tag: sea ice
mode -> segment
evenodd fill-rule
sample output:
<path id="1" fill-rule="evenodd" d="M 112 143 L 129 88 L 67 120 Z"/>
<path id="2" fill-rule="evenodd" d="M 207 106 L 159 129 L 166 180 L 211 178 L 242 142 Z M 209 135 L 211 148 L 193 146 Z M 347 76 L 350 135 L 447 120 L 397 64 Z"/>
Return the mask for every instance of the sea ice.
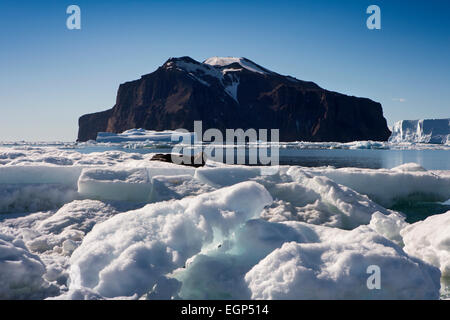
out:
<path id="1" fill-rule="evenodd" d="M 406 223 L 403 214 L 387 209 L 403 201 L 445 201 L 450 198 L 450 172 L 443 170 L 428 171 L 417 164 L 406 164 L 390 169 L 371 169 L 319 167 L 280 166 L 275 174 L 263 175 L 260 167 L 232 166 L 208 161 L 206 166 L 198 169 L 150 160 L 153 155 L 113 151 L 83 154 L 64 145 L 42 147 L 24 144 L 0 149 L 0 297 L 12 298 L 119 299 L 285 298 L 426 299 L 438 297 L 440 271 L 445 278 L 450 274 L 449 212 L 412 224 Z M 295 142 L 301 148 L 393 148 L 390 143 L 359 142 L 344 144 Z M 370 263 L 381 267 L 381 290 L 367 290 L 367 267 Z M 125 146 L 143 146 L 147 143 L 137 141 Z M 91 142 L 94 147 L 103 144 Z"/>
<path id="2" fill-rule="evenodd" d="M 106 169 L 100 168 L 96 169 L 84 169 L 78 181 L 78 193 L 85 198 L 122 201 L 145 201 L 149 199 L 151 191 L 151 183 L 146 169 L 140 168 L 133 169 L 121 168 L 110 168 Z"/>
<path id="3" fill-rule="evenodd" d="M 79 177 L 82 169 L 81 167 L 48 165 L 43 164 L 39 165 L 5 166 L 0 166 L 0 185 L 5 184 L 57 184 L 69 186 L 76 186 Z"/>
<path id="4" fill-rule="evenodd" d="M 33 212 L 56 209 L 78 197 L 76 189 L 65 185 L 43 184 L 37 184 L 21 185 L 13 184 L 1 185 L 0 183 L 0 213 L 12 213 Z"/>
<path id="5" fill-rule="evenodd" d="M 438 174 L 432 171 L 424 171 L 417 165 L 406 164 L 402 166 L 390 169 L 372 169 L 350 168 L 316 168 L 306 169 L 304 170 L 318 176 L 325 176 L 340 184 L 344 185 L 362 194 L 369 196 L 370 199 L 385 207 L 391 207 L 395 204 L 404 201 L 418 200 L 433 202 L 445 201 L 450 198 L 450 175 Z"/>
<path id="6" fill-rule="evenodd" d="M 247 167 L 243 166 L 239 167 L 238 166 L 234 167 L 212 168 L 200 168 L 196 170 L 195 174 L 195 178 L 199 180 L 209 184 L 215 187 L 221 187 L 228 186 L 254 178 L 261 174 L 260 168 Z"/>
<path id="7" fill-rule="evenodd" d="M 422 221 L 412 224 L 401 230 L 401 235 L 405 244 L 404 250 L 409 254 L 440 268 L 443 277 L 450 277 L 450 211 L 445 213 L 431 216 Z"/>
<path id="8" fill-rule="evenodd" d="M 440 278 L 440 273 L 438 269 L 419 260 L 408 256 L 403 250 L 392 242 L 380 236 L 365 225 L 351 231 L 333 232 L 333 236 L 318 243 L 285 242 L 281 248 L 275 250 L 262 260 L 245 275 L 245 280 L 251 291 L 251 299 L 435 299 L 439 298 Z M 381 289 L 368 289 L 367 282 L 369 277 L 368 266 L 378 266 L 381 273 Z"/>
<path id="9" fill-rule="evenodd" d="M 260 185 L 254 182 L 246 182 L 195 197 L 150 204 L 141 209 L 120 214 L 96 226 L 83 240 L 82 245 L 75 250 L 70 259 L 70 289 L 90 288 L 104 297 L 142 295 L 151 292 L 155 285 L 166 283 L 168 274 L 186 263 L 187 259 L 198 253 L 207 245 L 213 245 L 228 235 L 236 228 L 247 220 L 258 215 L 264 206 L 272 201 L 270 194 Z M 177 292 L 166 292 L 168 298 Z"/>
<path id="10" fill-rule="evenodd" d="M 402 229 L 409 225 L 405 220 L 405 216 L 403 216 L 398 213 L 394 212 L 388 215 L 381 214 L 380 212 L 376 212 L 372 214 L 371 220 L 369 226 L 375 231 L 386 238 L 391 240 L 401 246 L 404 245 L 402 237 L 400 233 Z"/>
<path id="11" fill-rule="evenodd" d="M 179 296 L 184 299 L 250 299 L 251 293 L 244 279 L 246 273 L 262 259 L 274 250 L 280 247 L 285 241 L 308 242 L 319 242 L 319 237 L 315 230 L 315 226 L 297 222 L 274 223 L 259 219 L 253 219 L 248 221 L 216 247 L 205 250 L 187 261 L 186 268 L 180 268 L 175 272 L 175 276 L 182 284 Z"/>
<path id="12" fill-rule="evenodd" d="M 152 190 L 150 200 L 152 202 L 164 201 L 174 199 L 181 199 L 185 197 L 199 195 L 203 193 L 214 191 L 213 187 L 198 180 L 190 175 L 177 175 L 173 176 L 163 175 L 159 175 L 153 177 L 151 181 L 152 186 Z"/>
<path id="13" fill-rule="evenodd" d="M 346 229 L 353 229 L 360 225 L 369 223 L 373 213 L 378 212 L 389 215 L 389 211 L 370 200 L 366 195 L 360 194 L 345 186 L 341 185 L 326 177 L 311 175 L 308 171 L 298 167 L 292 167 L 286 172 L 294 181 L 298 183 L 297 188 L 306 190 L 303 194 L 309 194 L 310 199 L 308 204 L 297 210 L 298 220 L 310 223 L 336 227 Z M 301 200 L 303 196 L 299 195 L 296 201 Z M 297 194 L 302 193 L 298 192 L 290 198 L 294 199 Z"/>

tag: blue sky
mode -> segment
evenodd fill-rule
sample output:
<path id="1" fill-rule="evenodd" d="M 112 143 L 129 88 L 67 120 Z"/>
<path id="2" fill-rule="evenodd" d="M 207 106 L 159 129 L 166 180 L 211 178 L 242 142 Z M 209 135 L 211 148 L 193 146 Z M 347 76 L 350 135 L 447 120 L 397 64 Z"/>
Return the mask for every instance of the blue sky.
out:
<path id="1" fill-rule="evenodd" d="M 0 6 L 0 141 L 26 140 L 31 141 L 75 140 L 78 128 L 77 120 L 82 114 L 104 110 L 114 105 L 118 85 L 153 71 L 170 57 L 187 55 L 201 61 L 211 56 L 243 56 L 276 72 L 315 82 L 323 88 L 351 95 L 367 97 L 382 103 L 385 115 L 389 124 L 402 119 L 437 118 L 450 117 L 450 1 L 351 1 L 299 1 L 216 1 L 114 1 L 19 1 L 1 0 Z M 82 30 L 68 30 L 66 26 L 66 8 L 72 4 L 80 5 L 82 17 Z M 381 9 L 381 30 L 369 30 L 366 26 L 366 7 L 376 3 Z"/>

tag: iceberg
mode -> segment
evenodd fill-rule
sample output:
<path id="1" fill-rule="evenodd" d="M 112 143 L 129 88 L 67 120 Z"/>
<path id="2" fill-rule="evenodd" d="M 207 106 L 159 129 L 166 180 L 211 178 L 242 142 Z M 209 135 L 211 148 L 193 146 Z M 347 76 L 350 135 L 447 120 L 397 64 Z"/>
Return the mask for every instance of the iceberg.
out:
<path id="1" fill-rule="evenodd" d="M 102 168 L 100 169 L 85 169 L 83 170 L 78 182 L 78 191 L 81 196 L 92 199 L 98 199 L 124 201 L 145 201 L 149 199 L 151 192 L 152 185 L 146 169 L 142 168 L 127 169 L 121 168 L 112 168 L 106 169 Z"/>
<path id="2" fill-rule="evenodd" d="M 156 131 L 141 129 L 131 129 L 120 133 L 98 132 L 96 142 L 108 142 L 112 143 L 129 142 L 133 141 L 137 142 L 139 141 L 168 142 L 194 141 L 194 133 L 186 133 L 175 131 Z"/>
<path id="3" fill-rule="evenodd" d="M 389 138 L 389 142 L 396 143 L 406 142 L 440 144 L 450 144 L 450 118 L 445 119 L 434 119 L 412 120 L 403 120 L 399 121 L 394 124 L 391 137 Z"/>

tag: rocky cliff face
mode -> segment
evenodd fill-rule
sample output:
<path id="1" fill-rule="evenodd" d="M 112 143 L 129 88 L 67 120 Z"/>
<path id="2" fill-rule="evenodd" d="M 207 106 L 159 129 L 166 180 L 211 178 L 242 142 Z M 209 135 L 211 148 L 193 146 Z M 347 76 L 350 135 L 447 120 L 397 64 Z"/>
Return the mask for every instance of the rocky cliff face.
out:
<path id="1" fill-rule="evenodd" d="M 106 111 L 82 116 L 79 120 L 78 141 L 85 141 L 96 138 L 98 132 L 110 132 L 119 133 L 132 128 L 142 128 L 150 130 L 173 130 L 181 128 L 193 131 L 194 120 L 202 120 L 204 129 L 217 128 L 221 130 L 242 128 L 269 129 L 280 129 L 280 141 L 334 141 L 345 142 L 357 140 L 372 140 L 385 141 L 391 136 L 380 104 L 369 99 L 349 96 L 325 90 L 314 83 L 299 80 L 270 71 L 244 58 L 212 58 L 200 63 L 188 57 L 170 59 L 153 73 L 142 76 L 141 79 L 121 84 L 118 91 L 116 103 L 112 109 Z"/>

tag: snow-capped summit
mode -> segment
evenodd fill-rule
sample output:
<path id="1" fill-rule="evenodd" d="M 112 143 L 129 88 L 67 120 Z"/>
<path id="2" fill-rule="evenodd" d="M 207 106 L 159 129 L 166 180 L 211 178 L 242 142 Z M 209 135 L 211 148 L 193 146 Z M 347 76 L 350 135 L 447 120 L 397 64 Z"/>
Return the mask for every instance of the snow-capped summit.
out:
<path id="1" fill-rule="evenodd" d="M 224 75 L 229 72 L 246 70 L 264 75 L 276 74 L 275 73 L 263 67 L 244 57 L 236 58 L 238 57 L 212 57 L 207 59 L 201 63 L 187 56 L 176 58 L 170 58 L 164 65 L 164 67 L 169 69 L 174 68 L 190 72 L 196 72 L 200 71 L 202 73 L 217 77 Z"/>
<path id="2" fill-rule="evenodd" d="M 389 139 L 390 142 L 396 142 L 394 143 L 403 142 L 430 143 L 439 144 L 450 144 L 450 118 L 445 119 L 433 119 L 411 120 L 403 120 L 399 121 L 394 124 L 391 137 Z"/>
<path id="3" fill-rule="evenodd" d="M 228 57 L 212 57 L 207 59 L 201 63 L 189 57 L 185 56 L 183 57 L 175 58 L 171 58 L 162 66 L 167 69 L 175 69 L 181 71 L 187 72 L 190 77 L 195 80 L 206 86 L 217 86 L 222 87 L 223 92 L 239 103 L 237 94 L 240 81 L 240 77 L 239 73 L 245 70 L 260 75 L 275 75 L 277 74 L 268 70 L 246 58 Z"/>
<path id="4" fill-rule="evenodd" d="M 225 67 L 233 64 L 237 64 L 241 66 L 241 67 L 250 71 L 255 72 L 262 74 L 268 74 L 272 73 L 272 72 L 260 66 L 248 59 L 243 57 L 238 58 L 236 57 L 212 57 L 207 59 L 202 63 L 209 65 L 217 67 Z"/>

